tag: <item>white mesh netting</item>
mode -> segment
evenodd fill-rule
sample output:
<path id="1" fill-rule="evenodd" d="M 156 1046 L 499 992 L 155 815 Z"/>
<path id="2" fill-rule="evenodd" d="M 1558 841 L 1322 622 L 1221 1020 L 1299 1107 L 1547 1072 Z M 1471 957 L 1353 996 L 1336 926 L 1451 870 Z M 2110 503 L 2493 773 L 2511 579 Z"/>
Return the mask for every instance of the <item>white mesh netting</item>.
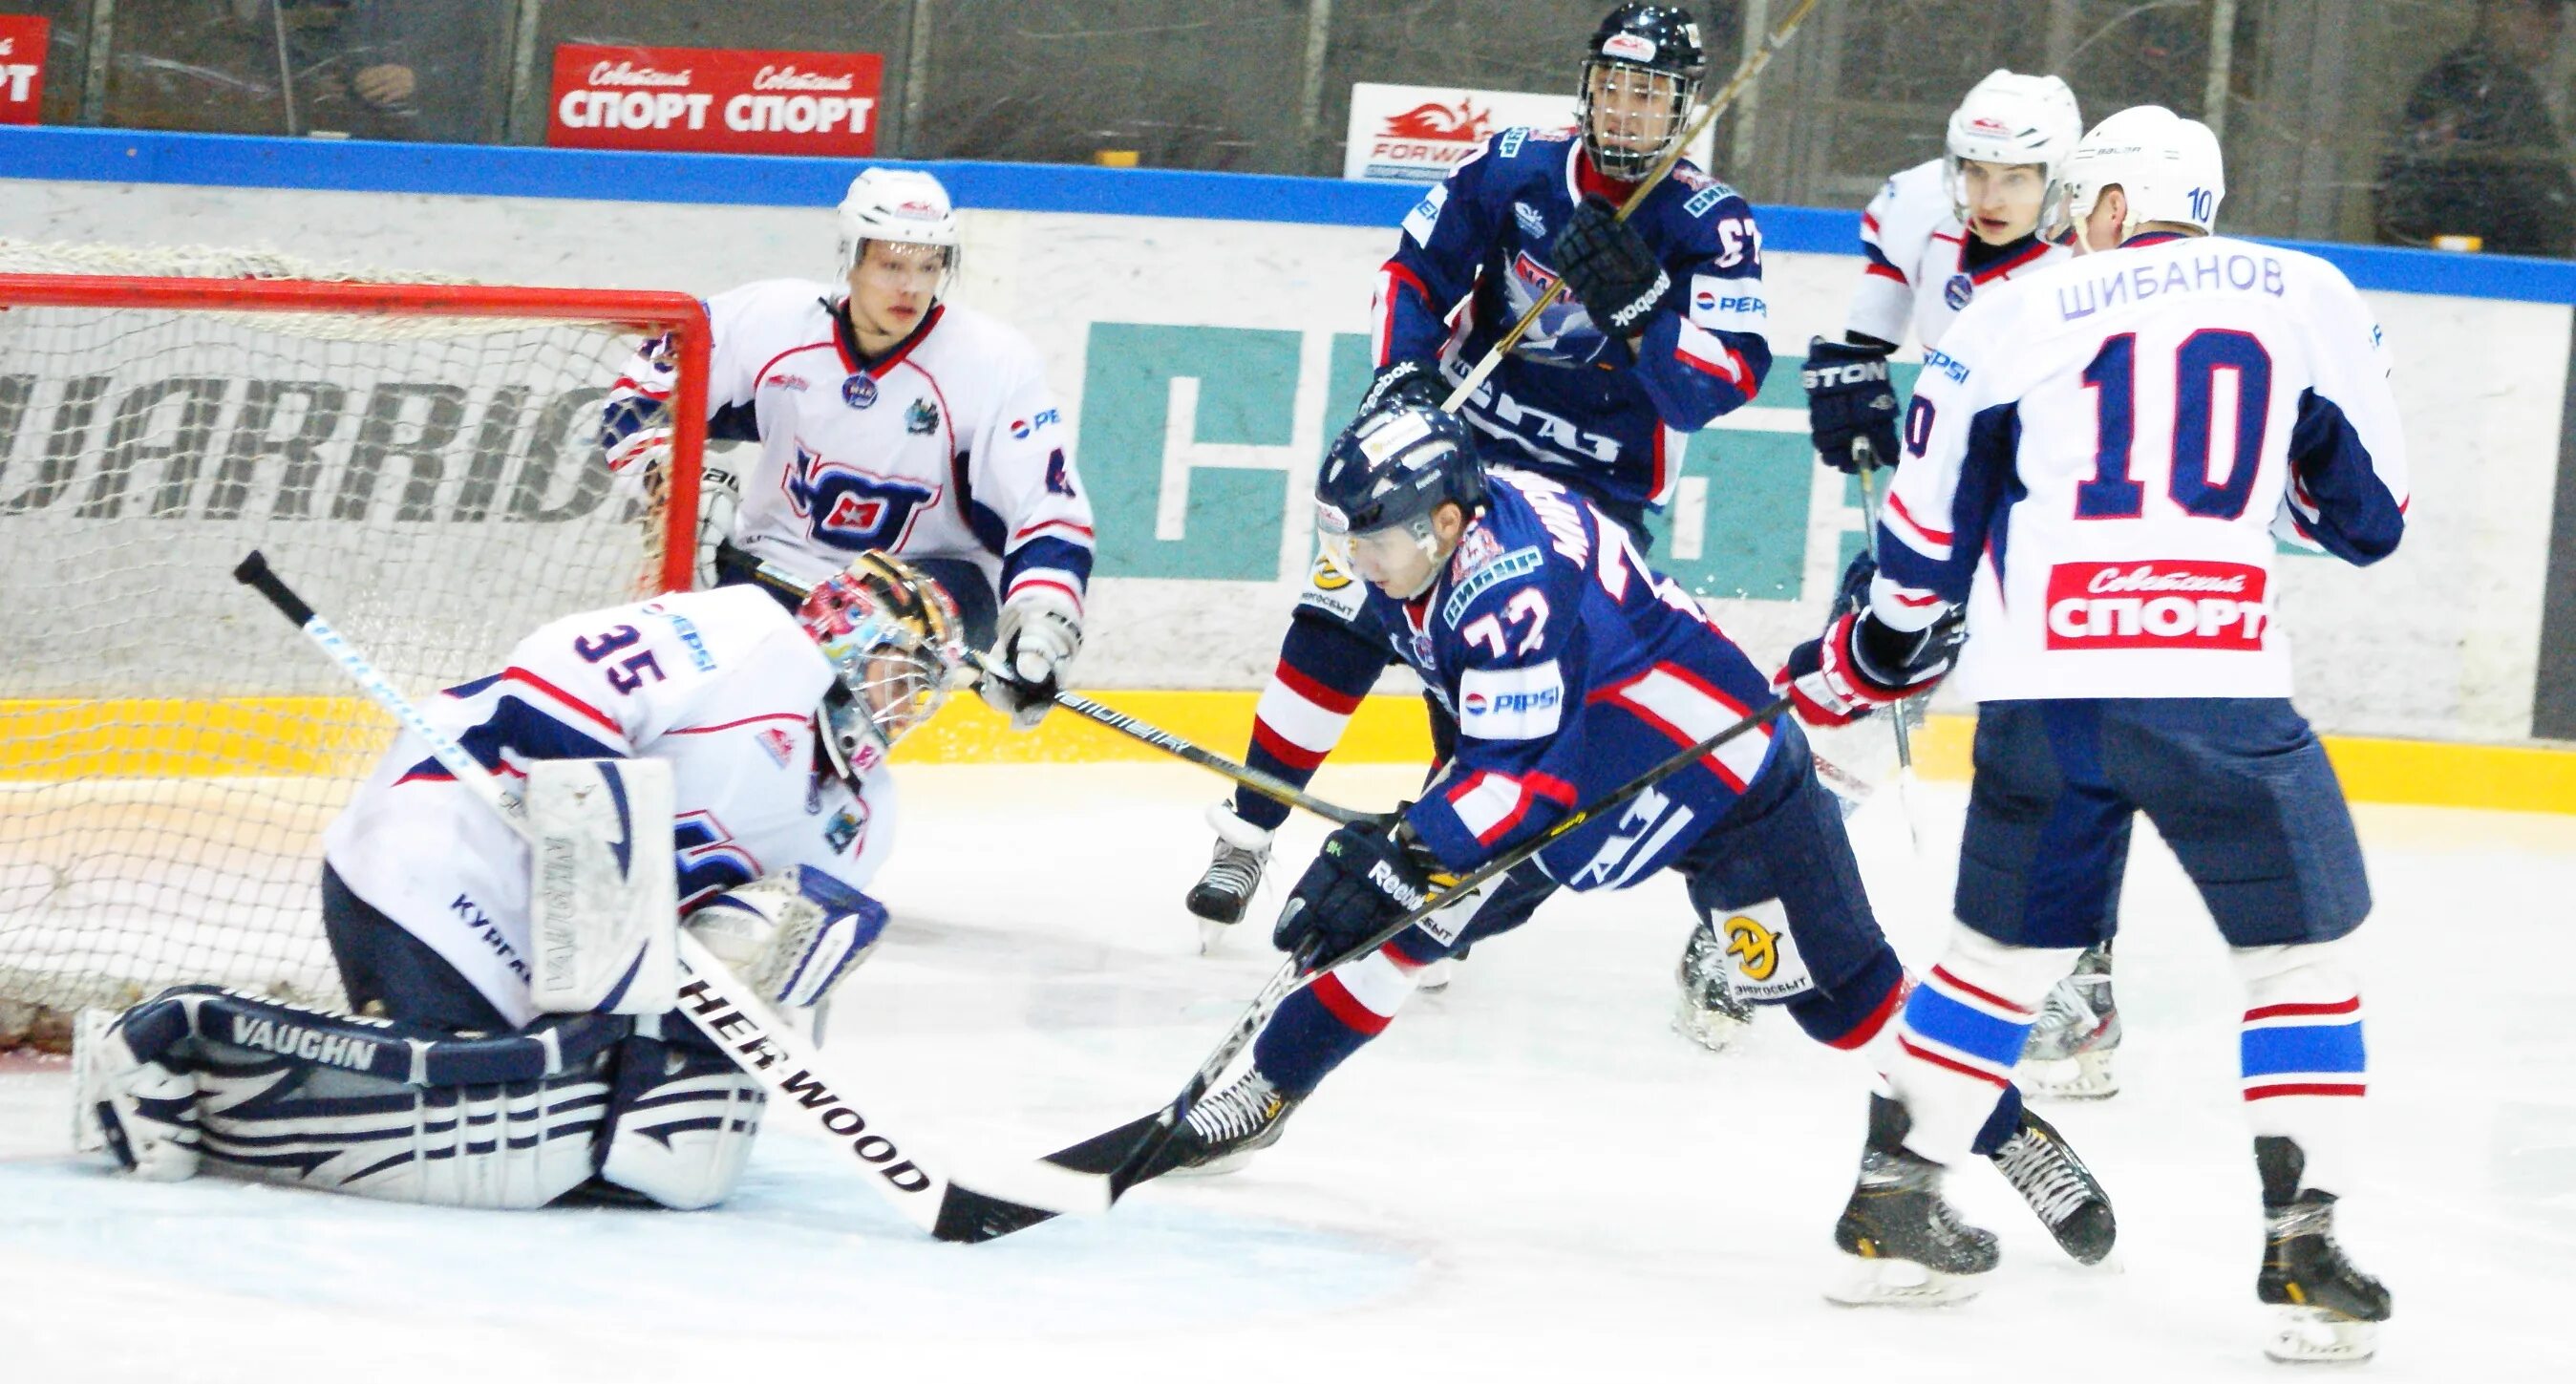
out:
<path id="1" fill-rule="evenodd" d="M 409 315 L 28 306 L 0 290 L 0 971 L 0 997 L 60 1007 L 121 1004 L 174 982 L 212 981 L 334 1004 L 341 999 L 315 907 L 319 832 L 391 737 L 391 719 L 354 696 L 331 665 L 229 572 L 254 547 L 413 696 L 494 670 L 511 645 L 543 621 L 654 587 L 665 518 L 604 471 L 597 444 L 601 400 L 638 340 L 635 326 Z M 0 245 L 0 273 L 431 282 L 333 269 L 260 252 Z"/>

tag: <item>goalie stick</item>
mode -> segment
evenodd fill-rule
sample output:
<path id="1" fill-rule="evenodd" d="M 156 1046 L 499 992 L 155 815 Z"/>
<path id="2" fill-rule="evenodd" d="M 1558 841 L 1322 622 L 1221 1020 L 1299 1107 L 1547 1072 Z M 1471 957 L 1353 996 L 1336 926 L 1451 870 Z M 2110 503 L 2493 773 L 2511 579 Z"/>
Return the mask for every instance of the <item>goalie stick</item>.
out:
<path id="1" fill-rule="evenodd" d="M 1104 1181 L 1043 1164 L 1029 1177 L 1043 1206 L 977 1190 L 921 1165 L 908 1137 L 890 1133 L 884 1121 L 862 1113 L 863 1100 L 825 1068 L 815 1050 L 717 960 L 684 928 L 677 933 L 680 1013 L 776 1097 L 770 1108 L 792 1113 L 816 1129 L 908 1219 L 940 1240 L 976 1242 L 1061 1214 L 1102 1210 L 1110 1201 Z M 438 727 L 283 581 L 256 550 L 234 569 L 235 580 L 254 588 L 341 668 L 357 686 L 427 744 L 455 780 L 527 840 L 530 830 L 523 806 L 485 767 Z"/>
<path id="2" fill-rule="evenodd" d="M 1709 101 L 1615 211 L 1615 221 L 1625 222 L 1680 161 L 1689 145 L 1724 112 L 1760 75 L 1777 51 L 1783 48 L 1819 0 L 1801 0 L 1786 18 L 1766 34 L 1762 43 L 1746 56 L 1725 87 Z M 1454 414 L 1497 368 L 1504 357 L 1567 288 L 1561 276 L 1550 280 L 1536 299 L 1440 406 Z"/>
<path id="3" fill-rule="evenodd" d="M 1791 699 L 1782 695 L 1698 743 L 1680 751 L 1530 839 L 1469 872 L 1424 905 L 1329 959 L 1301 952 L 1284 963 L 1167 1107 L 1041 1159 L 1069 1173 L 1104 1175 L 1111 1204 L 1140 1181 L 1204 1093 L 1254 1039 L 1281 1003 L 1315 974 L 1367 954 L 1445 908 L 1451 902 L 1529 860 L 1560 839 L 1710 755 L 1723 746 L 1790 711 Z M 994 1237 L 1025 1227 L 995 1223 Z"/>

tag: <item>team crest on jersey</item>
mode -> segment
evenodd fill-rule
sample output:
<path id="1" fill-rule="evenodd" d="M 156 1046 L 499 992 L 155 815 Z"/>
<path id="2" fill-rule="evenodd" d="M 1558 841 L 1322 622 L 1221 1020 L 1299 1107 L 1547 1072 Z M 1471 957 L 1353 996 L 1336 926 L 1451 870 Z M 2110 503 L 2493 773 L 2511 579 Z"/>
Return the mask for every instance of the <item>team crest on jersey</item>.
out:
<path id="1" fill-rule="evenodd" d="M 1533 239 L 1544 240 L 1547 234 L 1545 223 L 1541 213 L 1526 202 L 1514 201 L 1513 208 L 1515 217 L 1522 230 Z"/>
<path id="2" fill-rule="evenodd" d="M 1777 972 L 1780 958 L 1777 934 L 1753 918 L 1740 914 L 1728 918 L 1724 928 L 1727 939 L 1725 954 L 1736 957 L 1745 976 L 1756 982 L 1767 981 Z"/>
<path id="3" fill-rule="evenodd" d="M 1968 275 L 1963 273 L 1952 276 L 1945 285 L 1943 295 L 1945 304 L 1954 311 L 1963 310 L 1973 298 L 1975 291 L 1974 280 Z"/>
<path id="4" fill-rule="evenodd" d="M 876 382 L 871 376 L 862 373 L 849 376 L 845 380 L 842 392 L 845 403 L 851 408 L 863 410 L 873 405 L 879 395 Z"/>
<path id="5" fill-rule="evenodd" d="M 906 426 L 908 434 L 928 436 L 938 429 L 940 417 L 937 405 L 928 399 L 916 399 L 907 411 Z"/>
<path id="6" fill-rule="evenodd" d="M 818 543 L 843 551 L 894 550 L 903 543 L 919 511 L 938 502 L 941 488 L 904 477 L 883 475 L 824 458 L 799 446 L 794 461 L 781 480 L 793 514 L 806 522 L 809 532 Z"/>
<path id="7" fill-rule="evenodd" d="M 1503 550 L 1499 540 L 1484 526 L 1480 524 L 1470 527 L 1461 538 L 1453 556 L 1450 571 L 1452 580 L 1461 580 L 1501 555 Z"/>

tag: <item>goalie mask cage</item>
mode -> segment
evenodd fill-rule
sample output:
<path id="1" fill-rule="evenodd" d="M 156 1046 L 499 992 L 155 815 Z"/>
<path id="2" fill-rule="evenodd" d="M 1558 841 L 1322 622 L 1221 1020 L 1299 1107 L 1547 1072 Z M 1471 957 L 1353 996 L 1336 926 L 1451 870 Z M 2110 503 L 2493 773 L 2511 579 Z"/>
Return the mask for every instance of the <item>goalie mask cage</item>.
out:
<path id="1" fill-rule="evenodd" d="M 320 833 L 393 738 L 394 724 L 229 572 L 256 547 L 405 692 L 417 697 L 497 670 L 513 644 L 553 617 L 690 585 L 708 341 L 705 310 L 689 295 L 328 278 L 272 255 L 113 250 L 120 274 L 12 272 L 96 264 L 102 251 L 0 244 L 0 1005 L 123 1006 L 173 983 L 209 982 L 326 1005 L 346 1004 L 319 922 Z M 667 484 L 612 479 L 599 447 L 603 400 L 640 344 L 667 333 L 678 368 Z"/>

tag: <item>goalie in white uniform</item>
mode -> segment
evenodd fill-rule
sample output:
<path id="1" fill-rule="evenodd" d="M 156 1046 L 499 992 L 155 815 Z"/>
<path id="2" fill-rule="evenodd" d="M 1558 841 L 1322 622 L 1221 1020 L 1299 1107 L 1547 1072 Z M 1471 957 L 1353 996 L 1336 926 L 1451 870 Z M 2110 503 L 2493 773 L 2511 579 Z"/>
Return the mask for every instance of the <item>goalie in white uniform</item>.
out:
<path id="1" fill-rule="evenodd" d="M 1024 336 L 999 320 L 941 299 L 956 275 L 960 226 L 945 188 L 926 172 L 872 167 L 857 176 L 840 206 L 842 281 L 832 284 L 790 278 L 749 283 L 708 300 L 712 332 L 708 438 L 757 443 L 757 455 L 735 479 L 711 467 L 701 506 L 717 535 L 714 581 L 755 582 L 764 563 L 789 579 L 768 587 L 785 602 L 865 551 L 892 553 L 945 587 L 961 612 L 967 639 L 1005 675 L 983 679 L 985 698 L 1027 730 L 1045 715 L 1065 664 L 1078 652 L 1094 547 L 1092 515 L 1040 357 Z M 667 454 L 674 363 L 660 341 L 631 361 L 607 401 L 602 442 L 612 471 L 650 473 Z"/>
<path id="2" fill-rule="evenodd" d="M 83 1113 L 124 1166 L 158 1180 L 208 1171 L 397 1200 L 483 1207 L 539 1206 L 578 1188 L 687 1208 L 720 1202 L 738 1179 L 764 1100 L 759 1086 L 677 1015 L 540 1015 L 532 990 L 532 851 L 519 836 L 406 731 L 323 836 L 322 920 L 357 1018 L 192 985 L 132 1008 L 80 1056 Z M 522 640 L 499 671 L 441 693 L 424 711 L 494 775 L 524 781 L 539 761 L 652 759 L 669 765 L 676 894 L 684 925 L 763 997 L 791 1011 L 818 1005 L 879 939 L 887 911 L 861 892 L 889 853 L 897 809 L 886 750 L 936 710 L 965 654 L 945 594 L 893 560 L 870 554 L 819 585 L 795 615 L 748 586 L 679 594 L 558 619 Z"/>
<path id="3" fill-rule="evenodd" d="M 1996 70 L 1971 88 L 1948 120 L 1944 155 L 1892 175 L 1863 212 L 1861 239 L 1866 264 L 1851 303 L 1843 342 L 1815 341 L 1801 379 L 1809 395 L 1813 435 L 1821 461 L 1845 472 L 1896 463 L 1898 404 L 1886 363 L 1910 334 L 1932 358 L 1955 317 L 1981 293 L 2070 259 L 2072 247 L 2049 238 L 2041 224 L 2043 197 L 2082 133 L 2078 103 L 2061 78 Z M 2118 1090 L 2111 1060 L 2122 1035 L 2111 986 L 2111 943 L 2086 949 L 2071 975 L 2051 992 L 2016 1079 L 2027 1095 L 2069 1098 L 2106 1098 Z"/>

